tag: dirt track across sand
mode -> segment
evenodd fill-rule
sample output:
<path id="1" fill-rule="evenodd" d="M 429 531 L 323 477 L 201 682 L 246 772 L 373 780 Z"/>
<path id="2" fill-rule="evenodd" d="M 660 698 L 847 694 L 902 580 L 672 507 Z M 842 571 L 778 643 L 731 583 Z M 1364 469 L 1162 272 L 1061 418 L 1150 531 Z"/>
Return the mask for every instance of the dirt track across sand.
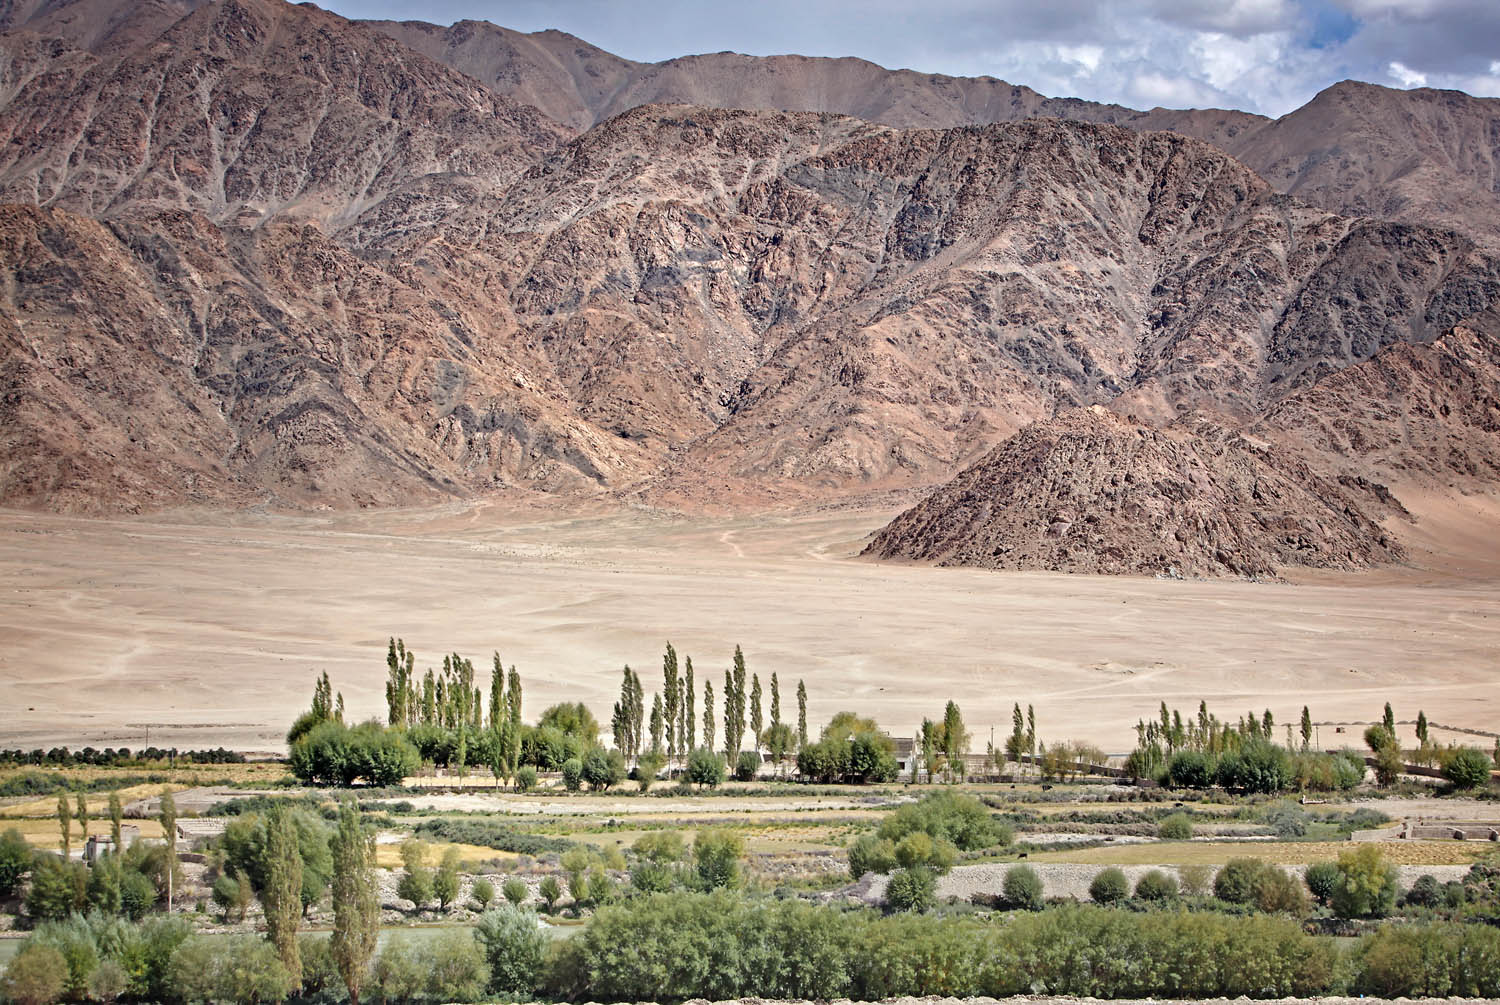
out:
<path id="1" fill-rule="evenodd" d="M 1293 722 L 1305 702 L 1319 719 L 1377 719 L 1388 699 L 1404 720 L 1421 708 L 1435 721 L 1479 729 L 1500 727 L 1494 687 L 1500 646 L 1500 586 L 1490 577 L 1453 577 L 1424 568 L 1297 585 L 1122 579 L 883 565 L 853 557 L 890 511 L 697 521 L 637 511 L 572 516 L 455 505 L 431 510 L 298 518 L 245 514 L 107 521 L 0 512 L 0 680 L 10 711 L 0 723 L 0 746 L 218 746 L 278 751 L 285 726 L 310 698 L 315 674 L 327 669 L 355 717 L 383 715 L 385 639 L 399 634 L 417 651 L 419 672 L 454 650 L 471 657 L 485 683 L 494 650 L 523 674 L 527 718 L 562 698 L 585 700 L 606 723 L 625 662 L 655 691 L 664 641 L 693 656 L 698 678 L 719 683 L 737 642 L 768 689 L 773 670 L 781 677 L 784 717 L 795 718 L 795 680 L 806 678 L 813 729 L 841 708 L 872 714 L 897 735 L 908 735 L 951 696 L 960 702 L 978 749 L 1008 732 L 1011 702 L 1034 703 L 1042 740 L 1088 738 L 1116 752 L 1130 749 L 1136 717 L 1153 715 L 1161 699 L 1195 708 L 1200 697 L 1223 717 L 1270 707 L 1279 723 Z M 1327 735 L 1325 745 L 1359 740 Z"/>

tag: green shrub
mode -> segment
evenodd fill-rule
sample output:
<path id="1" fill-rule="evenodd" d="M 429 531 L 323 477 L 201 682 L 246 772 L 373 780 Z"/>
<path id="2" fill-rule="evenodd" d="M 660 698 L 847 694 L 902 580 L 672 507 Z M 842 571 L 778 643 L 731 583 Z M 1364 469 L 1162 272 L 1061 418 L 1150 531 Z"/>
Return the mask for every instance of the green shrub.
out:
<path id="1" fill-rule="evenodd" d="M 1161 902 L 1173 900 L 1179 895 L 1179 885 L 1177 879 L 1172 875 L 1160 870 L 1151 870 L 1137 881 L 1134 894 L 1136 898 L 1144 901 Z"/>
<path id="2" fill-rule="evenodd" d="M 58 951 L 50 946 L 26 945 L 20 950 L 7 967 L 0 985 L 4 989 L 6 999 L 21 1005 L 51 1005 L 63 996 L 68 970 L 66 962 Z"/>
<path id="3" fill-rule="evenodd" d="M 1339 918 L 1383 917 L 1393 909 L 1398 890 L 1397 870 L 1390 865 L 1376 845 L 1367 843 L 1352 851 L 1341 854 L 1337 862 L 1339 876 L 1330 899 L 1330 905 Z"/>
<path id="4" fill-rule="evenodd" d="M 669 863 L 681 861 L 686 855 L 686 847 L 680 832 L 673 830 L 650 831 L 638 838 L 632 847 L 632 853 L 643 859 L 658 863 Z"/>
<path id="5" fill-rule="evenodd" d="M 486 910 L 494 900 L 496 892 L 492 882 L 486 878 L 478 877 L 471 886 L 471 898 L 480 911 Z"/>
<path id="6" fill-rule="evenodd" d="M 1339 881 L 1340 873 L 1338 866 L 1332 862 L 1320 862 L 1307 867 L 1304 876 L 1305 882 L 1311 894 L 1320 904 L 1327 906 Z"/>
<path id="7" fill-rule="evenodd" d="M 496 820 L 479 817 L 449 817 L 424 820 L 413 829 L 415 834 L 434 841 L 481 846 L 535 857 L 554 852 L 561 853 L 574 846 L 575 842 L 564 839 L 518 831 Z"/>
<path id="8" fill-rule="evenodd" d="M 1219 760 L 1216 771 L 1216 782 L 1226 789 L 1254 793 L 1276 793 L 1288 789 L 1292 781 L 1290 758 L 1284 749 L 1264 740 L 1252 740 L 1242 744 L 1239 749 L 1226 755 Z"/>
<path id="9" fill-rule="evenodd" d="M 1189 840 L 1193 836 L 1194 830 L 1191 819 L 1184 813 L 1175 813 L 1162 820 L 1158 828 L 1158 836 L 1167 840 Z"/>
<path id="10" fill-rule="evenodd" d="M 1258 859 L 1248 858 L 1235 858 L 1228 861 L 1219 871 L 1214 880 L 1214 895 L 1220 900 L 1234 904 L 1247 904 L 1254 901 L 1258 884 L 1267 867 L 1266 863 Z"/>
<path id="11" fill-rule="evenodd" d="M 1432 874 L 1424 874 L 1417 879 L 1405 896 L 1404 902 L 1409 905 L 1424 907 L 1436 907 L 1443 903 L 1444 898 L 1442 885 Z"/>
<path id="12" fill-rule="evenodd" d="M 743 853 L 743 843 L 737 833 L 726 829 L 709 828 L 698 831 L 693 844 L 693 855 L 698 882 L 705 891 L 722 888 L 731 889 L 737 887 L 740 881 L 739 861 Z"/>
<path id="13" fill-rule="evenodd" d="M 1278 837 L 1285 839 L 1298 838 L 1306 835 L 1311 821 L 1309 815 L 1296 803 L 1281 801 L 1269 808 L 1264 815 L 1265 823 L 1273 829 Z"/>
<path id="14" fill-rule="evenodd" d="M 514 786 L 517 792 L 526 793 L 536 788 L 538 778 L 536 768 L 530 765 L 523 765 L 517 769 L 514 778 Z"/>
<path id="15" fill-rule="evenodd" d="M 1108 867 L 1098 872 L 1090 883 L 1089 892 L 1091 899 L 1100 904 L 1110 904 L 1124 899 L 1130 895 L 1129 881 L 1123 871 L 1117 867 Z"/>
<path id="16" fill-rule="evenodd" d="M 169 971 L 169 983 L 175 999 L 188 1003 L 241 1003 L 248 1005 L 283 1001 L 294 987 L 295 982 L 268 941 L 250 936 L 192 936 L 183 941 L 172 955 Z"/>
<path id="17" fill-rule="evenodd" d="M 921 913 L 931 910 L 936 904 L 937 877 L 932 870 L 922 866 L 899 868 L 890 877 L 885 896 L 886 903 L 892 910 Z"/>
<path id="18" fill-rule="evenodd" d="M 868 873 L 889 873 L 897 867 L 895 843 L 872 833 L 866 833 L 858 837 L 850 846 L 848 851 L 849 871 L 852 878 L 857 879 Z"/>
<path id="19" fill-rule="evenodd" d="M 761 757 L 757 751 L 744 750 L 739 753 L 735 767 L 735 779 L 744 782 L 750 781 L 756 777 L 761 763 Z"/>
<path id="20" fill-rule="evenodd" d="M 569 791 L 579 791 L 583 780 L 583 762 L 577 758 L 570 758 L 563 762 L 561 770 L 565 788 Z"/>
<path id="21" fill-rule="evenodd" d="M 1195 751 L 1179 751 L 1173 755 L 1168 763 L 1166 771 L 1166 782 L 1170 787 L 1208 789 L 1214 784 L 1216 764 L 1208 755 Z"/>
<path id="22" fill-rule="evenodd" d="M 914 831 L 920 831 L 935 839 L 946 840 L 962 851 L 973 851 L 1010 843 L 1010 833 L 995 820 L 988 809 L 975 798 L 948 790 L 928 794 L 919 803 L 903 805 L 884 819 L 877 832 L 878 836 L 896 843 Z"/>
<path id="23" fill-rule="evenodd" d="M 123 870 L 120 881 L 120 911 L 126 917 L 135 921 L 141 920 L 149 913 L 157 898 L 157 890 L 150 878 L 135 870 Z"/>
<path id="24" fill-rule="evenodd" d="M 1016 910 L 1039 911 L 1044 905 L 1043 885 L 1039 876 L 1033 868 L 1028 865 L 1015 865 L 1006 871 L 1002 885 L 1002 893 L 1007 906 Z"/>
<path id="25" fill-rule="evenodd" d="M 1500 930 L 1488 926 L 1438 924 L 1421 926 L 1383 926 L 1377 933 L 1362 940 L 1355 954 L 1355 992 L 1388 998 L 1493 997 L 1500 995 Z"/>
<path id="26" fill-rule="evenodd" d="M 544 903 L 547 911 L 551 913 L 555 908 L 557 901 L 561 898 L 562 892 L 561 885 L 555 876 L 548 875 L 540 881 L 538 892 Z"/>
<path id="27" fill-rule="evenodd" d="M 82 911 L 86 904 L 88 876 L 89 869 L 80 862 L 65 862 L 54 854 L 39 854 L 31 871 L 31 885 L 26 898 L 26 913 L 35 921 L 61 920 L 76 912 Z"/>
<path id="28" fill-rule="evenodd" d="M 547 938 L 533 912 L 508 905 L 482 914 L 474 930 L 474 936 L 482 947 L 489 970 L 489 988 L 492 992 L 529 1001 L 543 981 Z"/>
<path id="29" fill-rule="evenodd" d="M 521 878 L 513 876 L 506 880 L 502 886 L 502 892 L 507 902 L 514 907 L 520 907 L 530 894 L 527 885 Z"/>
<path id="30" fill-rule="evenodd" d="M 299 956 L 302 966 L 300 999 L 310 1005 L 333 1005 L 349 1000 L 347 989 L 334 957 L 330 938 L 304 934 L 297 939 Z"/>
<path id="31" fill-rule="evenodd" d="M 1460 790 L 1475 789 L 1489 784 L 1493 765 L 1489 756 L 1482 751 L 1472 747 L 1460 747 L 1443 757 L 1441 766 L 1442 776 Z"/>
<path id="32" fill-rule="evenodd" d="M 99 957 L 93 932 L 88 924 L 81 916 L 75 914 L 65 920 L 48 922 L 38 926 L 28 941 L 32 944 L 50 947 L 60 953 L 66 964 L 67 970 L 63 993 L 72 999 L 80 1000 L 87 995 L 90 980 L 99 963 Z"/>

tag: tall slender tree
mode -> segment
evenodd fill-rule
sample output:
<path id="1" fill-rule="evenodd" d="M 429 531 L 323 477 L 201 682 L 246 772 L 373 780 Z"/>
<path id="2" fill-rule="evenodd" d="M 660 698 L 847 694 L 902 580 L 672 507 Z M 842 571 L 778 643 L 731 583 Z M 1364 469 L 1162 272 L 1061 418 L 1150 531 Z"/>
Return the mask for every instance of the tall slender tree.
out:
<path id="1" fill-rule="evenodd" d="M 118 790 L 112 790 L 109 797 L 108 810 L 111 823 L 111 837 L 113 850 L 117 854 L 122 851 L 122 832 L 123 808 Z"/>
<path id="2" fill-rule="evenodd" d="M 732 671 L 726 669 L 724 677 L 723 696 L 722 700 L 723 710 L 724 746 L 728 763 L 731 767 L 736 764 L 739 749 L 735 734 L 735 692 Z"/>
<path id="3" fill-rule="evenodd" d="M 1416 722 L 1416 735 L 1421 745 L 1425 747 L 1429 739 L 1429 724 L 1424 711 L 1419 709 L 1418 716 Z"/>
<path id="4" fill-rule="evenodd" d="M 506 717 L 504 696 L 505 674 L 503 662 L 496 651 L 492 658 L 492 669 L 488 708 L 488 725 L 491 730 L 501 729 Z"/>
<path id="5" fill-rule="evenodd" d="M 744 657 L 740 646 L 736 645 L 733 661 L 734 718 L 733 723 L 735 733 L 729 758 L 731 768 L 736 762 L 739 752 L 742 748 L 746 723 L 747 699 L 747 673 Z M 726 748 L 730 745 L 729 737 L 726 737 Z"/>
<path id="6" fill-rule="evenodd" d="M 775 727 L 781 725 L 781 708 L 778 677 L 774 670 L 771 677 L 770 720 L 771 727 Z"/>
<path id="7" fill-rule="evenodd" d="M 757 673 L 753 674 L 751 680 L 751 685 L 749 701 L 749 718 L 750 730 L 756 751 L 760 750 L 762 734 L 764 730 L 763 709 L 763 694 Z"/>
<path id="8" fill-rule="evenodd" d="M 797 738 L 799 750 L 808 746 L 807 705 L 807 693 L 804 680 L 799 679 L 797 687 L 798 715 L 798 729 Z"/>
<path id="9" fill-rule="evenodd" d="M 959 709 L 954 701 L 949 700 L 946 705 L 943 725 L 944 753 L 949 783 L 963 781 L 966 774 L 966 757 L 970 744 L 970 739 Z"/>
<path id="10" fill-rule="evenodd" d="M 338 827 L 330 843 L 333 865 L 331 888 L 334 924 L 329 944 L 333 959 L 349 993 L 351 1005 L 358 1005 L 363 981 L 376 947 L 380 918 L 379 890 L 374 871 L 375 853 L 374 835 L 362 829 L 356 808 L 351 800 L 341 806 Z"/>
<path id="11" fill-rule="evenodd" d="M 170 789 L 164 788 L 160 797 L 159 818 L 167 850 L 167 874 L 168 914 L 172 912 L 174 893 L 174 879 L 177 869 L 177 830 L 176 826 L 177 812 L 174 796 Z"/>
<path id="12" fill-rule="evenodd" d="M 1313 726 L 1309 707 L 1304 705 L 1301 712 L 1300 731 L 1302 745 L 1302 749 L 1305 751 L 1309 749 L 1313 735 Z"/>
<path id="13" fill-rule="evenodd" d="M 679 736 L 685 737 L 684 749 L 688 751 L 696 750 L 696 738 L 697 722 L 695 714 L 695 693 L 694 672 L 691 656 L 685 658 L 685 668 L 682 698 L 682 712 L 679 731 Z"/>
<path id="14" fill-rule="evenodd" d="M 59 822 L 62 853 L 64 860 L 70 858 L 71 850 L 72 820 L 72 810 L 68 802 L 66 793 L 59 793 L 57 803 L 56 815 Z"/>
<path id="15" fill-rule="evenodd" d="M 506 747 L 505 755 L 507 778 L 515 778 L 520 766 L 522 739 L 522 691 L 521 680 L 516 667 L 512 664 L 507 679 L 506 701 L 508 720 L 504 738 Z"/>
<path id="16" fill-rule="evenodd" d="M 666 645 L 663 661 L 663 697 L 666 745 L 669 765 L 681 752 L 679 738 L 681 734 L 679 727 L 681 695 L 681 682 L 679 674 L 678 659 L 675 649 L 669 641 Z"/>
<path id="17" fill-rule="evenodd" d="M 653 703 L 649 726 L 651 743 L 650 750 L 653 757 L 660 757 L 663 751 L 664 727 L 665 728 L 663 703 L 659 692 L 653 696 Z"/>
<path id="18" fill-rule="evenodd" d="M 266 841 L 264 855 L 264 881 L 260 895 L 269 939 L 296 986 L 300 987 L 302 970 L 297 935 L 302 913 L 301 895 L 303 866 L 296 823 L 286 807 L 278 804 L 271 807 L 266 816 Z"/>
<path id="19" fill-rule="evenodd" d="M 705 679 L 703 691 L 703 715 L 702 719 L 703 731 L 703 746 L 712 752 L 715 746 L 715 730 L 714 697 L 712 682 Z"/>
<path id="20" fill-rule="evenodd" d="M 1387 702 L 1384 707 L 1383 718 L 1382 723 L 1389 734 L 1393 737 L 1396 735 L 1396 726 L 1395 719 L 1391 704 Z"/>
<path id="21" fill-rule="evenodd" d="M 89 808 L 85 793 L 79 792 L 76 796 L 75 808 L 80 827 L 80 841 L 86 845 L 88 840 L 88 830 L 90 821 Z"/>

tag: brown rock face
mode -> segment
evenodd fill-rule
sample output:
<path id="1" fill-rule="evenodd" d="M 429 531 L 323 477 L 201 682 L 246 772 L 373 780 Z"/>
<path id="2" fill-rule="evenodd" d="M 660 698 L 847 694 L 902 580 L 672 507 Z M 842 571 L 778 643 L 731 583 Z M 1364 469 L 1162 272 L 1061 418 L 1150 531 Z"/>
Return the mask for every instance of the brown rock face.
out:
<path id="1" fill-rule="evenodd" d="M 883 529 L 868 546 L 867 554 L 1003 569 L 1046 569 L 1088 573 L 1267 577 L 1288 566 L 1358 569 L 1400 558 L 1402 549 L 1376 523 L 1389 510 L 1390 500 L 1377 486 L 1351 478 L 1342 482 L 1317 473 L 1306 462 L 1285 451 L 1208 424 L 1159 430 L 1137 425 L 1097 408 L 1080 410 L 1028 427 Z"/>

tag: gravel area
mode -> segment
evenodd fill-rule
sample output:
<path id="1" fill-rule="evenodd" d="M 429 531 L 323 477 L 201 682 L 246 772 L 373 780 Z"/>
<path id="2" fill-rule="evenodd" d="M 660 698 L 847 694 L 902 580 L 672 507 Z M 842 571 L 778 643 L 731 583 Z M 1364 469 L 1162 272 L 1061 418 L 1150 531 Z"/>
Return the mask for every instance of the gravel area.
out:
<path id="1" fill-rule="evenodd" d="M 940 899 L 954 897 L 967 901 L 977 895 L 993 896 L 1001 894 L 1005 873 L 1017 863 L 957 866 L 938 881 L 937 894 Z M 1059 863 L 1030 863 L 1043 882 L 1046 897 L 1073 898 L 1082 901 L 1090 900 L 1088 890 L 1095 876 L 1108 866 Z M 1430 874 L 1441 882 L 1462 878 L 1468 872 L 1468 866 L 1397 866 L 1400 887 L 1407 890 L 1421 875 Z M 871 905 L 882 901 L 889 878 L 885 876 L 867 876 L 850 892 Z M 1175 866 L 1126 865 L 1120 867 L 1133 886 L 1141 876 L 1156 869 L 1180 876 L 1180 871 Z M 1304 866 L 1287 866 L 1288 871 L 1300 874 Z"/>

